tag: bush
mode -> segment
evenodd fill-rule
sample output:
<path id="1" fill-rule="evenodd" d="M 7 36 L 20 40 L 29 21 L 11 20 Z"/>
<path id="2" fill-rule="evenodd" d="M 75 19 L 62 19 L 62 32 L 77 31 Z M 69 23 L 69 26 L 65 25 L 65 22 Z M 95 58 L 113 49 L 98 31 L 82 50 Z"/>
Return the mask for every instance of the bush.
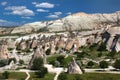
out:
<path id="1" fill-rule="evenodd" d="M 107 56 L 111 58 L 115 58 L 114 57 L 116 53 L 117 52 L 111 51 L 113 52 L 110 52 Z"/>
<path id="2" fill-rule="evenodd" d="M 10 64 L 11 61 L 14 61 L 15 64 L 17 62 L 16 58 L 11 58 L 8 60 L 8 64 Z"/>
<path id="3" fill-rule="evenodd" d="M 48 72 L 47 68 L 43 67 L 40 67 L 40 70 L 34 74 L 38 75 L 37 76 L 37 77 L 42 78 L 46 75 L 45 74 L 49 73 Z"/>
<path id="4" fill-rule="evenodd" d="M 64 56 L 58 56 L 57 58 L 57 62 L 58 61 L 61 63 L 59 64 L 63 64 L 64 60 Z"/>
<path id="5" fill-rule="evenodd" d="M 47 49 L 46 51 L 46 55 L 50 55 L 51 51 L 51 49 Z"/>
<path id="6" fill-rule="evenodd" d="M 0 60 L 0 67 L 2 67 L 6 65 L 7 64 L 7 60 Z"/>
<path id="7" fill-rule="evenodd" d="M 84 58 L 86 54 L 87 56 L 88 54 L 87 53 L 83 51 L 84 52 L 77 52 L 73 53 L 76 54 L 78 59 Z"/>
<path id="8" fill-rule="evenodd" d="M 24 64 L 24 61 L 23 60 L 19 60 L 19 64 Z"/>
<path id="9" fill-rule="evenodd" d="M 62 73 L 58 76 L 58 80 L 67 80 L 67 74 L 63 73 Z"/>
<path id="10" fill-rule="evenodd" d="M 106 46 L 102 41 L 98 49 L 98 51 L 106 51 Z"/>
<path id="11" fill-rule="evenodd" d="M 9 75 L 9 72 L 5 71 L 6 72 L 2 73 L 2 75 L 4 79 L 8 79 Z"/>
<path id="12" fill-rule="evenodd" d="M 113 66 L 115 67 L 113 68 L 120 69 L 120 60 L 116 60 Z"/>
<path id="13" fill-rule="evenodd" d="M 88 67 L 92 67 L 94 64 L 94 62 L 93 61 L 89 61 L 87 64 Z"/>
<path id="14" fill-rule="evenodd" d="M 32 68 L 30 69 L 35 70 L 40 70 L 40 69 L 43 65 L 43 59 L 41 58 L 35 58 L 33 62 Z"/>
<path id="15" fill-rule="evenodd" d="M 99 54 L 98 52 L 98 57 L 100 57 L 104 54 L 101 52 Z"/>
<path id="16" fill-rule="evenodd" d="M 9 51 L 12 51 L 14 49 L 12 48 L 8 48 Z"/>
<path id="17" fill-rule="evenodd" d="M 101 61 L 99 66 L 101 67 L 99 68 L 103 68 L 104 70 L 104 68 L 108 68 L 108 63 L 105 61 Z"/>

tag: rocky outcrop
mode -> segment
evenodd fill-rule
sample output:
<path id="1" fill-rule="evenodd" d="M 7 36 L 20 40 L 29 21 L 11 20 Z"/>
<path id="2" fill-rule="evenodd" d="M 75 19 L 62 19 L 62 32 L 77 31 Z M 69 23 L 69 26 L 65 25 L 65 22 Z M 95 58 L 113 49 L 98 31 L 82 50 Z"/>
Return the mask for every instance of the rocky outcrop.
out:
<path id="1" fill-rule="evenodd" d="M 115 25 L 120 23 L 119 20 L 120 13 L 119 11 L 111 14 L 93 14 L 79 13 L 73 14 L 61 19 L 50 21 L 46 21 L 36 22 L 25 24 L 19 27 L 11 28 L 0 28 L 0 34 L 15 34 L 17 33 L 22 34 L 36 32 L 46 32 L 44 31 L 51 32 L 67 31 L 78 30 L 76 31 L 83 30 L 90 30 L 104 28 L 108 26 L 106 25 Z"/>
<path id="2" fill-rule="evenodd" d="M 76 62 L 74 58 L 73 57 L 73 61 L 69 64 L 68 69 L 67 73 L 68 72 L 70 74 L 82 74 L 83 73 L 81 69 L 77 63 Z"/>
<path id="3" fill-rule="evenodd" d="M 38 58 L 42 58 L 45 64 L 46 62 L 46 56 L 45 52 L 41 47 L 37 46 L 34 50 L 34 53 L 31 60 L 29 64 L 29 68 L 31 68 L 33 64 L 34 59 Z"/>
<path id="4" fill-rule="evenodd" d="M 1 46 L 0 44 L 0 59 L 8 59 L 9 58 L 8 53 L 8 46 L 6 44 L 2 44 Z"/>
<path id="5" fill-rule="evenodd" d="M 120 50 L 120 26 L 114 26 L 112 27 L 107 30 L 105 30 L 107 31 L 103 33 L 103 40 L 106 45 L 108 50 L 112 51 L 116 51 L 119 52 Z"/>

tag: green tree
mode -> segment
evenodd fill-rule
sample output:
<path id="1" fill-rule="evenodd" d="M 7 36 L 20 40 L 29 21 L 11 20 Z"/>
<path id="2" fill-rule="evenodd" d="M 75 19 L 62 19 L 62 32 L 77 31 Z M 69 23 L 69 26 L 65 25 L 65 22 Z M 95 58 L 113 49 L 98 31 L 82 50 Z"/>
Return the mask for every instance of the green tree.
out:
<path id="1" fill-rule="evenodd" d="M 106 46 L 102 41 L 98 49 L 98 51 L 106 51 Z"/>
<path id="2" fill-rule="evenodd" d="M 16 58 L 11 58 L 8 60 L 8 64 L 10 64 L 11 61 L 14 61 L 15 64 L 17 62 Z"/>
<path id="3" fill-rule="evenodd" d="M 51 51 L 51 49 L 47 49 L 46 51 L 46 55 L 50 55 Z"/>
<path id="4" fill-rule="evenodd" d="M 75 75 L 75 80 L 83 80 L 80 75 Z"/>
<path id="5" fill-rule="evenodd" d="M 35 58 L 33 62 L 32 68 L 30 69 L 35 70 L 40 70 L 40 69 L 43 65 L 43 59 L 41 58 Z"/>
<path id="6" fill-rule="evenodd" d="M 19 64 L 24 64 L 24 61 L 20 59 L 19 62 Z"/>
<path id="7" fill-rule="evenodd" d="M 2 73 L 2 75 L 4 79 L 8 79 L 9 75 L 9 72 L 5 71 L 6 72 Z"/>
<path id="8" fill-rule="evenodd" d="M 116 60 L 113 66 L 115 67 L 113 68 L 120 69 L 120 60 Z"/>
<path id="9" fill-rule="evenodd" d="M 59 63 L 62 64 L 64 63 L 64 56 L 58 56 L 57 59 L 57 61 L 61 62 Z"/>
<path id="10" fill-rule="evenodd" d="M 111 51 L 113 52 L 110 52 L 107 56 L 111 58 L 115 58 L 114 57 L 116 53 L 117 52 Z"/>
<path id="11" fill-rule="evenodd" d="M 62 73 L 58 76 L 58 80 L 67 80 L 67 74 L 63 73 Z"/>
<path id="12" fill-rule="evenodd" d="M 2 67 L 6 65 L 7 61 L 8 60 L 0 60 L 0 67 Z"/>
<path id="13" fill-rule="evenodd" d="M 102 68 L 105 69 L 103 68 L 108 68 L 108 63 L 105 61 L 101 61 L 99 65 L 101 69 Z"/>
<path id="14" fill-rule="evenodd" d="M 45 74 L 49 73 L 48 72 L 47 68 L 43 67 L 40 67 L 40 70 L 34 74 L 38 75 L 37 76 L 37 77 L 42 78 L 46 75 Z"/>
<path id="15" fill-rule="evenodd" d="M 94 64 L 94 62 L 93 61 L 89 61 L 87 64 L 88 67 L 92 67 Z"/>

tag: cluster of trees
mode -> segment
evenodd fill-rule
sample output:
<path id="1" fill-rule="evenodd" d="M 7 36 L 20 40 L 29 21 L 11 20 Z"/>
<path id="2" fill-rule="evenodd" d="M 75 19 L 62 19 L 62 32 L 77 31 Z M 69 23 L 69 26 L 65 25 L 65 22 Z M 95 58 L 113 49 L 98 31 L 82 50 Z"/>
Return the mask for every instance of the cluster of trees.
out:
<path id="1" fill-rule="evenodd" d="M 63 58 L 66 56 L 61 55 L 59 56 L 57 56 L 54 60 L 50 60 L 49 63 L 50 64 L 51 64 L 56 67 L 67 67 L 70 62 L 72 61 L 72 57 L 70 56 L 66 57 L 68 58 Z"/>
<path id="2" fill-rule="evenodd" d="M 62 73 L 58 76 L 58 80 L 69 80 L 69 78 L 66 73 Z M 78 74 L 74 75 L 74 76 L 73 80 L 83 80 L 79 74 L 77 75 Z"/>
<path id="3" fill-rule="evenodd" d="M 36 74 L 38 76 L 36 77 L 43 78 L 45 75 L 46 74 L 48 73 L 47 67 L 46 69 L 43 65 L 43 59 L 41 58 L 35 58 L 33 62 L 32 68 L 30 69 L 35 70 L 37 70 Z"/>

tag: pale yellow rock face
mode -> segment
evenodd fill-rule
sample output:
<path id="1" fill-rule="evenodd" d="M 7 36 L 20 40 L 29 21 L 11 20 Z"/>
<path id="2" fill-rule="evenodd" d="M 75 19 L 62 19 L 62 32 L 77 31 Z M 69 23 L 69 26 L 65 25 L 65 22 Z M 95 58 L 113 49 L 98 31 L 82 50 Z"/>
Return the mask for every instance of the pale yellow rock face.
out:
<path id="1" fill-rule="evenodd" d="M 70 50 L 72 47 L 74 43 L 75 42 L 71 39 L 68 39 L 67 42 L 65 49 L 68 50 Z"/>
<path id="2" fill-rule="evenodd" d="M 70 74 L 82 74 L 83 72 L 82 71 L 74 59 L 73 60 L 70 64 L 69 64 L 67 73 L 68 72 Z"/>
<path id="3" fill-rule="evenodd" d="M 8 59 L 8 46 L 6 45 L 1 45 L 0 48 L 0 59 Z"/>
<path id="4" fill-rule="evenodd" d="M 12 34 L 18 33 L 22 34 L 27 33 L 31 33 L 33 31 L 37 31 L 44 28 L 45 29 L 50 32 L 66 31 L 66 30 L 68 31 L 69 29 L 74 30 L 81 30 L 81 29 L 83 30 L 88 29 L 92 30 L 93 29 L 99 29 L 107 26 L 103 26 L 105 25 L 101 23 L 106 23 L 106 22 L 111 25 L 112 25 L 116 24 L 117 16 L 119 16 L 115 13 L 120 13 L 120 12 L 117 12 L 109 14 L 98 14 L 100 13 L 94 14 L 89 14 L 81 12 L 80 13 L 76 13 L 65 17 L 61 19 L 49 21 L 40 22 L 36 22 L 25 24 L 19 27 L 9 29 L 7 28 L 0 28 L 0 34 L 4 34 L 9 32 L 8 31 Z"/>

